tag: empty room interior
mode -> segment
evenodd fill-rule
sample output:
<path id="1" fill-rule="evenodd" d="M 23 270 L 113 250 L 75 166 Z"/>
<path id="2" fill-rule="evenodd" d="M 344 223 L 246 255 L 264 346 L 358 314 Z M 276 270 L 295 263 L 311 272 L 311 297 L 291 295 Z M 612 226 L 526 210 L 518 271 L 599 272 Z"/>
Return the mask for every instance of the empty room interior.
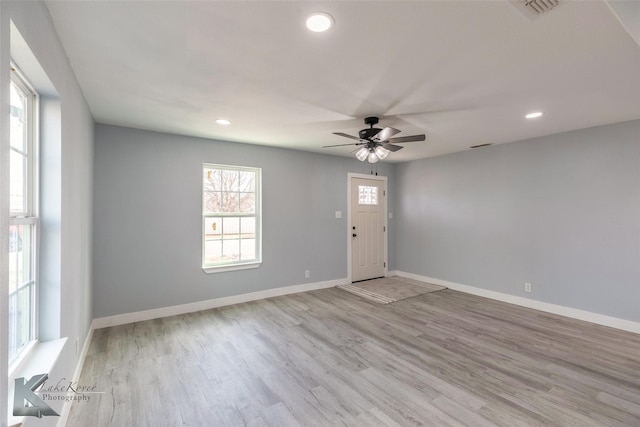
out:
<path id="1" fill-rule="evenodd" d="M 48 427 L 201 426 L 640 426 L 640 2 L 631 0 L 363 1 L 1 1 L 0 6 L 0 345 L 0 426 Z"/>

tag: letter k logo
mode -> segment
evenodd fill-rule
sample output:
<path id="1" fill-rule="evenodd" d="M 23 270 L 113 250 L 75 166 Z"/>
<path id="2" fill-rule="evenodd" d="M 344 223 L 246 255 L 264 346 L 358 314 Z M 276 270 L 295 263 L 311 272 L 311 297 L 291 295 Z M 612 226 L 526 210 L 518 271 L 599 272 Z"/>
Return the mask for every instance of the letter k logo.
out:
<path id="1" fill-rule="evenodd" d="M 43 416 L 60 416 L 33 392 L 48 379 L 47 374 L 34 375 L 27 383 L 24 377 L 15 379 L 14 401 L 13 416 L 35 416 L 39 418 Z M 26 406 L 25 401 L 27 401 L 33 406 Z"/>

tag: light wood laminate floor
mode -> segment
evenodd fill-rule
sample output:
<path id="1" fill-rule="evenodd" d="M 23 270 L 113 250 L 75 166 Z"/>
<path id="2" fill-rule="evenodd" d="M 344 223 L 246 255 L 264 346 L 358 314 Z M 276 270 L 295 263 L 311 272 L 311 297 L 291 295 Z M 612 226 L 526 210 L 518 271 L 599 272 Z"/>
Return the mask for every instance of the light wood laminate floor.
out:
<path id="1" fill-rule="evenodd" d="M 81 384 L 95 384 L 104 394 L 73 404 L 67 426 L 123 427 L 128 426 L 415 426 L 640 426 L 640 335 L 590 324 L 449 290 L 431 293 L 383 306 L 334 288 L 252 302 L 196 313 L 96 330 L 81 376 Z"/>

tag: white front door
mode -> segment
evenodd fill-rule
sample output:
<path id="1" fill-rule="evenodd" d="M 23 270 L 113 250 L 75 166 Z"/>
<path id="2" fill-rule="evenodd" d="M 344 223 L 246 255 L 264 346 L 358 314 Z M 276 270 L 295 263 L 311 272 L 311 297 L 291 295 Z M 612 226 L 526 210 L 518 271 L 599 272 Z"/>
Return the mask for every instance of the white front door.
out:
<path id="1" fill-rule="evenodd" d="M 353 282 L 385 276 L 385 256 L 386 228 L 385 224 L 386 206 L 386 181 L 378 179 L 370 179 L 351 177 L 351 204 L 350 208 L 351 214 L 351 281 Z"/>

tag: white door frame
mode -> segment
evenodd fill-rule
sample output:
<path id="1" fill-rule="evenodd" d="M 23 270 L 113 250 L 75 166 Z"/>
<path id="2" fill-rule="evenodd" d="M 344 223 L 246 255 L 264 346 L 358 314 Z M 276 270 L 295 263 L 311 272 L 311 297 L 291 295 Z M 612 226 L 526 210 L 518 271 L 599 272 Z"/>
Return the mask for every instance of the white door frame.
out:
<path id="1" fill-rule="evenodd" d="M 348 173 L 347 188 L 347 221 L 348 225 L 347 232 L 347 253 L 348 257 L 347 264 L 348 265 L 347 278 L 348 283 L 352 283 L 352 234 L 351 197 L 352 178 L 356 178 L 374 180 L 383 182 L 383 189 L 384 193 L 382 211 L 383 211 L 384 234 L 384 253 L 383 257 L 384 267 L 384 276 L 387 277 L 388 273 L 388 205 L 387 201 L 388 197 L 388 179 L 386 176 L 382 176 L 354 173 Z"/>

